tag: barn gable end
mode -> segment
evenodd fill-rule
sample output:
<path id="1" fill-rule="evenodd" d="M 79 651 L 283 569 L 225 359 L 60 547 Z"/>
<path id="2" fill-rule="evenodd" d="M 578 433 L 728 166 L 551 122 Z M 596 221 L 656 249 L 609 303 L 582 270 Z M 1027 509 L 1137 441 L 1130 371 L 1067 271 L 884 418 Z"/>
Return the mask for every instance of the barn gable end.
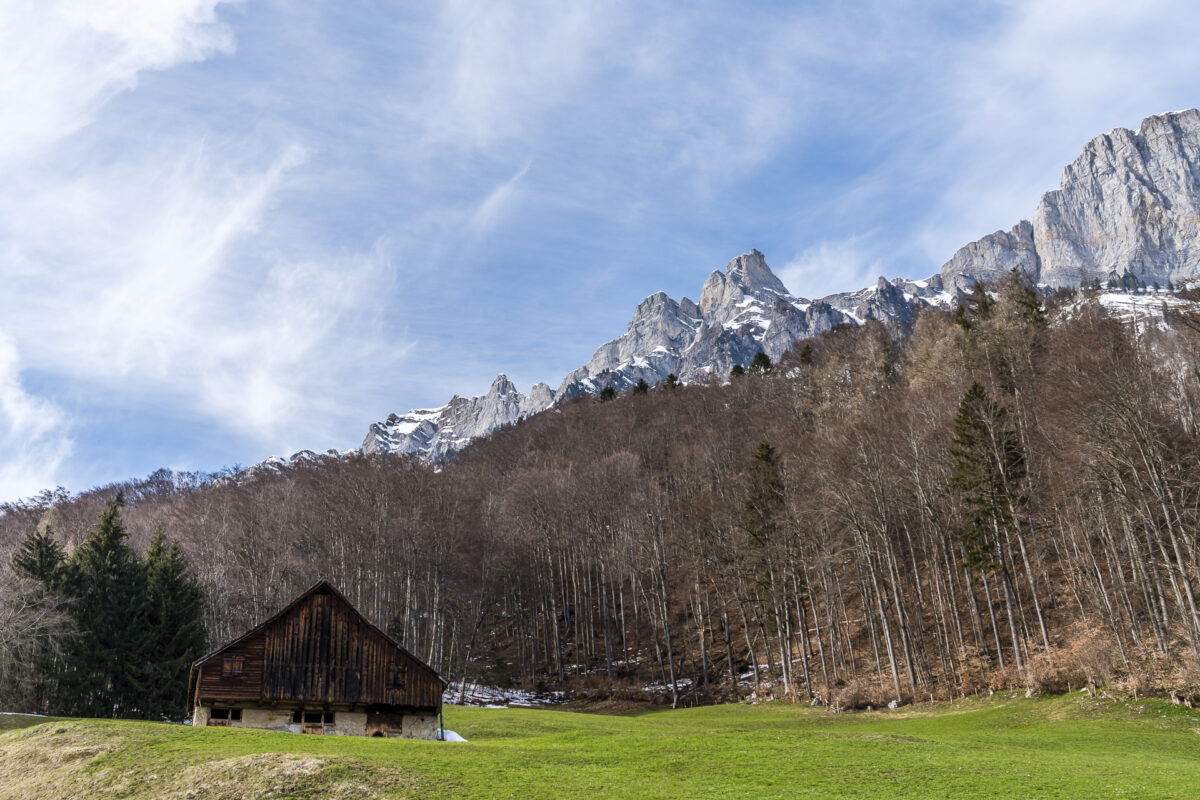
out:
<path id="1" fill-rule="evenodd" d="M 312 730 L 316 724 L 305 724 L 323 713 L 341 712 L 341 719 L 353 721 L 352 729 L 335 732 L 369 733 L 365 720 L 419 718 L 423 729 L 439 714 L 445 680 L 367 620 L 329 582 L 322 580 L 266 621 L 197 660 L 193 666 L 189 694 L 190 711 L 196 724 L 232 724 L 232 715 L 248 726 Z M 390 735 L 414 735 L 395 733 L 400 723 L 383 729 Z M 270 724 L 251 724 L 248 719 L 269 719 Z M 214 707 L 224 723 L 211 722 Z M 241 711 L 253 712 L 244 718 Z"/>

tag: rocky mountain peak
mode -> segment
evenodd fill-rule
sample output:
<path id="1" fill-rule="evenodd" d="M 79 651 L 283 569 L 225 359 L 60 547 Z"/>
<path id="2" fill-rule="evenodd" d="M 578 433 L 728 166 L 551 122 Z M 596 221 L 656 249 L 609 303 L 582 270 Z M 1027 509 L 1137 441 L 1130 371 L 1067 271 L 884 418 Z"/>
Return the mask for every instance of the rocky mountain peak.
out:
<path id="1" fill-rule="evenodd" d="M 500 373 L 494 380 L 489 389 L 487 396 L 496 397 L 506 395 L 514 395 L 519 393 L 515 386 L 504 373 Z"/>
<path id="2" fill-rule="evenodd" d="M 770 269 L 762 253 L 753 248 L 749 253 L 737 257 L 728 263 L 724 272 L 713 271 L 704 283 L 698 308 L 704 318 L 725 317 L 749 296 L 768 302 L 779 296 L 790 297 L 784 285 Z"/>
<path id="3" fill-rule="evenodd" d="M 764 292 L 787 297 L 789 291 L 769 267 L 763 254 L 756 249 L 752 249 L 747 253 L 739 256 L 730 261 L 725 270 L 725 276 L 747 294 L 761 297 Z"/>

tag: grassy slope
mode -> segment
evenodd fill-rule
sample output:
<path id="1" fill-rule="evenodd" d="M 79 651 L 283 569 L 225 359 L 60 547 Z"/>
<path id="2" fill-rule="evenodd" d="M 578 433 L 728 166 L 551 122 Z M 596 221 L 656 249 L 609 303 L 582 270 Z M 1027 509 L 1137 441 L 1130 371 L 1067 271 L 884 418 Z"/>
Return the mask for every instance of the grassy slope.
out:
<path id="1" fill-rule="evenodd" d="M 447 708 L 446 724 L 471 740 L 468 744 L 305 736 L 254 731 L 106 721 L 58 721 L 0 735 L 0 798 L 167 797 L 219 798 L 318 797 L 415 797 L 546 798 L 595 796 L 672 798 L 873 797 L 1013 798 L 1196 797 L 1200 790 L 1200 715 L 1156 701 L 1117 704 L 1074 697 L 1034 700 L 999 698 L 886 712 L 837 715 L 789 705 L 727 706 L 616 716 L 545 710 Z"/>

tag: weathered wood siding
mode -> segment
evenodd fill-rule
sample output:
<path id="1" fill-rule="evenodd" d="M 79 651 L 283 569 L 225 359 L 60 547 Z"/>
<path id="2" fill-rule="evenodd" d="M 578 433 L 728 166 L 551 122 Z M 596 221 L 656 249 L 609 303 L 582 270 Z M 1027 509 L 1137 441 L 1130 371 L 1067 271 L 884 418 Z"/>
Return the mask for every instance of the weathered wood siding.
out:
<path id="1" fill-rule="evenodd" d="M 435 672 L 407 654 L 365 622 L 361 615 L 337 595 L 319 590 L 300 601 L 262 629 L 218 653 L 200 666 L 198 698 L 202 700 L 244 700 L 314 704 L 380 705 L 426 709 L 440 707 L 442 684 Z M 242 676 L 222 675 L 225 657 L 243 656 Z"/>
<path id="2" fill-rule="evenodd" d="M 199 679 L 199 696 L 205 698 L 218 698 L 224 700 L 236 700 L 257 701 L 261 699 L 264 674 L 264 632 L 260 631 L 254 635 L 232 645 L 200 668 Z M 241 675 L 223 675 L 224 658 L 237 656 L 243 657 Z"/>

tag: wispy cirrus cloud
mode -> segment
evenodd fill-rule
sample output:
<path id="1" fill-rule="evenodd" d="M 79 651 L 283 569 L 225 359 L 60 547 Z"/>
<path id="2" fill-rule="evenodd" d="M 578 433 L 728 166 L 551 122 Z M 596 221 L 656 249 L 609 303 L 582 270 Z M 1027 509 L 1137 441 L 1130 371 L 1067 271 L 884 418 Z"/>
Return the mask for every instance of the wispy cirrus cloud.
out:
<path id="1" fill-rule="evenodd" d="M 229 0 L 164 0 L 152 3 L 124 0 L 93 2 L 86 0 L 11 0 L 0 7 L 0 162 L 35 157 L 65 137 L 86 126 L 114 94 L 134 88 L 140 74 L 206 58 L 233 48 L 232 31 L 217 19 L 218 6 L 230 4 Z"/>
<path id="2" fill-rule="evenodd" d="M 6 5 L 0 54 L 0 105 L 20 122 L 0 129 L 0 165 L 4 165 L 7 189 L 0 201 L 0 241 L 6 290 L 0 297 L 0 333 L 5 346 L 0 432 L 7 431 L 0 492 L 10 497 L 46 483 L 93 481 L 98 477 L 86 462 L 93 426 L 111 425 L 101 408 L 170 416 L 224 432 L 244 450 L 340 441 L 346 388 L 371 359 L 383 369 L 405 353 L 403 341 L 382 352 L 378 322 L 379 289 L 391 286 L 391 262 L 386 237 L 376 235 L 357 246 L 335 246 L 307 237 L 305 225 L 280 207 L 313 158 L 313 152 L 285 131 L 227 130 L 204 118 L 164 119 L 159 107 L 119 106 L 148 74 L 234 53 L 233 31 L 218 18 L 223 3 L 192 0 L 97 3 L 67 2 Z M 150 433 L 129 430 L 125 445 L 135 451 Z M 222 462 L 179 466 L 212 468 L 241 459 L 233 452 Z M 38 390 L 31 390 L 22 370 L 36 370 Z"/>

